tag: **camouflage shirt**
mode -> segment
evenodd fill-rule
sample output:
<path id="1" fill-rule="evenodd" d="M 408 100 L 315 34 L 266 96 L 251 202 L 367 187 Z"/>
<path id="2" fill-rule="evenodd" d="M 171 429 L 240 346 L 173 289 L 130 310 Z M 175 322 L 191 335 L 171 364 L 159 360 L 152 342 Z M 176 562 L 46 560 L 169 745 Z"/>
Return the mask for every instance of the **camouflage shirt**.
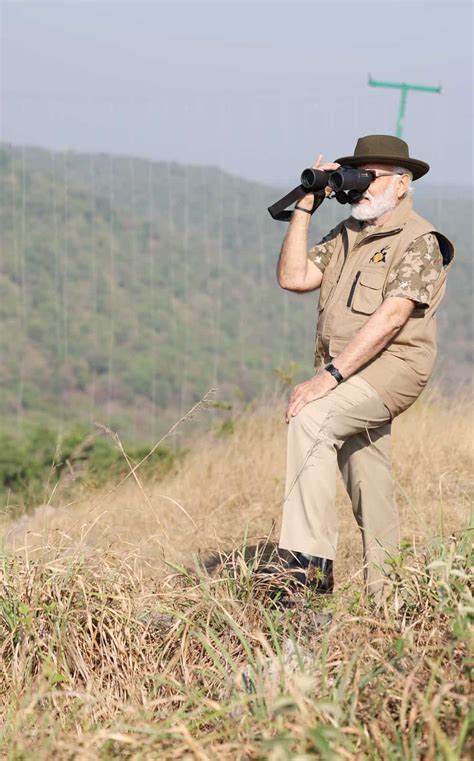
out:
<path id="1" fill-rule="evenodd" d="M 385 295 L 403 297 L 413 300 L 421 307 L 426 307 L 430 305 L 434 287 L 443 268 L 443 259 L 436 236 L 430 232 L 415 239 L 409 246 L 396 270 L 392 271 L 389 275 Z"/>
<path id="2" fill-rule="evenodd" d="M 387 285 L 385 296 L 395 296 L 407 298 L 416 302 L 419 307 L 425 308 L 430 305 L 434 286 L 443 268 L 443 261 L 436 236 L 430 232 L 415 239 L 407 249 L 398 267 L 390 273 Z M 308 257 L 317 267 L 323 273 L 335 249 L 337 232 L 334 228 L 321 241 L 309 250 Z M 360 235 L 364 237 L 371 232 L 372 227 L 364 226 Z"/>
<path id="3" fill-rule="evenodd" d="M 308 257 L 317 267 L 323 273 L 334 251 L 338 232 L 338 228 L 333 228 L 327 235 L 322 238 L 320 242 L 311 248 L 308 252 Z"/>

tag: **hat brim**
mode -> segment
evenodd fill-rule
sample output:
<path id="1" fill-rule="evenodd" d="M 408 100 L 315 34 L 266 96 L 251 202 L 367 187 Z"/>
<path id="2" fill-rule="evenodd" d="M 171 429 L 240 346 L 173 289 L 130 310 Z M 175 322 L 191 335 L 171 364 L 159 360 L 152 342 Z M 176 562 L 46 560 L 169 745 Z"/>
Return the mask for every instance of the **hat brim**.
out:
<path id="1" fill-rule="evenodd" d="M 413 180 L 417 180 L 423 176 L 429 171 L 430 167 L 427 163 L 419 160 L 393 157 L 370 155 L 372 156 L 347 156 L 335 159 L 335 163 L 342 165 L 358 166 L 371 163 L 378 164 L 385 164 L 393 166 L 402 166 L 410 170 L 413 175 Z"/>

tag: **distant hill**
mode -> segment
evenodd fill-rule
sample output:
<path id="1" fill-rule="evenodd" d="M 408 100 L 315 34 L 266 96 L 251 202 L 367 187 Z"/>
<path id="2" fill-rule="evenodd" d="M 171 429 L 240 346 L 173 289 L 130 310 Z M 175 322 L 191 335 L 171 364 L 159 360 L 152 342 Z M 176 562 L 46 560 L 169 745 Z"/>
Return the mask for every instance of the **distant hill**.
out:
<path id="1" fill-rule="evenodd" d="M 275 266 L 286 225 L 272 221 L 265 209 L 282 191 L 246 181 L 211 167 L 196 167 L 117 156 L 50 152 L 40 148 L 0 145 L 2 259 L 0 312 L 2 324 L 0 347 L 2 353 L 0 413 L 10 428 L 34 420 L 63 422 L 99 420 L 134 438 L 155 438 L 211 386 L 219 387 L 219 398 L 252 398 L 275 383 L 277 367 L 287 372 L 291 362 L 298 363 L 297 380 L 311 372 L 317 295 L 286 294 L 276 285 Z M 471 266 L 472 201 L 461 188 L 457 197 L 451 187 L 446 200 L 438 190 L 420 188 L 415 195 L 416 208 L 456 242 L 458 259 L 451 273 L 448 295 L 440 313 L 440 358 L 438 371 L 446 383 L 469 375 L 472 363 Z M 346 213 L 336 202 L 325 202 L 313 224 L 315 240 Z"/>

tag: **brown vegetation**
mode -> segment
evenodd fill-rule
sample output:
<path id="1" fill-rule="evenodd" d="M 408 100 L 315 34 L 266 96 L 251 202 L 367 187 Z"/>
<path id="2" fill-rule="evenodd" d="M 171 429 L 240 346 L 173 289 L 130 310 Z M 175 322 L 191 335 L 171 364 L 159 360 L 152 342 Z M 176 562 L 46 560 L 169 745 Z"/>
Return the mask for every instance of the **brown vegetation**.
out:
<path id="1" fill-rule="evenodd" d="M 94 492 L 84 490 L 68 505 L 60 503 L 66 497 L 54 495 L 50 509 L 43 508 L 16 525 L 3 525 L 7 549 L 3 560 L 0 617 L 1 662 L 0 683 L 4 744 L 11 759 L 151 759 L 349 759 L 457 759 L 469 757 L 469 617 L 473 613 L 469 576 L 470 545 L 469 522 L 472 416 L 465 399 L 446 405 L 433 397 L 417 404 L 394 425 L 394 470 L 406 548 L 394 564 L 385 609 L 374 611 L 361 595 L 360 542 L 347 501 L 340 488 L 338 503 L 341 530 L 336 572 L 337 589 L 333 599 L 296 598 L 297 608 L 282 612 L 271 605 L 253 561 L 244 558 L 243 546 L 261 537 L 277 538 L 284 484 L 285 426 L 281 408 L 258 408 L 198 439 L 183 462 L 161 482 L 142 482 L 130 477 L 125 483 Z M 234 550 L 229 564 L 210 577 L 193 562 L 193 556 L 217 550 Z"/>

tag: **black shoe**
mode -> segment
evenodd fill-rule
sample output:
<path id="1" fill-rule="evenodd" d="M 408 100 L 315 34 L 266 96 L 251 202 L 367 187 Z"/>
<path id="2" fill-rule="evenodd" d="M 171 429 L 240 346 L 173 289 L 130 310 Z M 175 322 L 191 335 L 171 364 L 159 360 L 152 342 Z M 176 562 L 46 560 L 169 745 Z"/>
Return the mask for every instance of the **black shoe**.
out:
<path id="1" fill-rule="evenodd" d="M 278 550 L 277 555 L 273 562 L 266 564 L 257 571 L 266 577 L 271 576 L 276 583 L 274 592 L 283 594 L 300 589 L 307 588 L 314 592 L 325 594 L 331 594 L 334 587 L 333 564 L 332 560 L 304 554 L 299 552 L 291 552 L 284 550 Z"/>
<path id="2" fill-rule="evenodd" d="M 333 592 L 334 585 L 333 564 L 332 560 L 297 552 L 293 552 L 287 562 L 287 567 L 296 583 L 304 586 L 313 591 L 324 594 L 329 594 Z"/>

